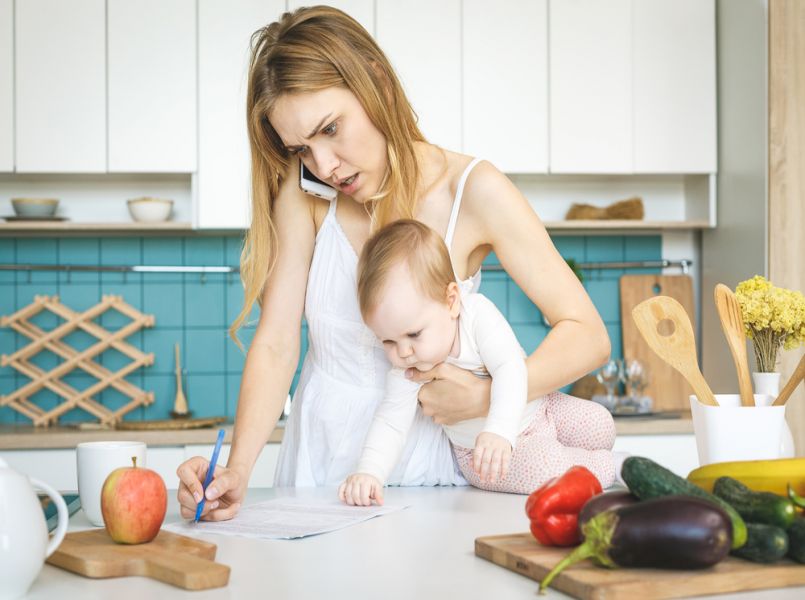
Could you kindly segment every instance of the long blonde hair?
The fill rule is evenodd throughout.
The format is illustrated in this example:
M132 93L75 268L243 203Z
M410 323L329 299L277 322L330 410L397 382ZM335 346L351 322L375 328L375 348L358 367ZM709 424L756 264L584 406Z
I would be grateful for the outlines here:
M237 341L237 330L243 325L255 302L260 303L265 284L274 266L278 248L276 227L273 218L273 203L290 166L290 159L280 137L267 119L278 100L284 94L313 92L339 85L354 93L373 124L386 137L387 169L381 188L370 200L374 224L381 226L396 218L412 218L414 213L420 172L413 143L426 140L417 126L417 118L388 59L367 31L350 16L332 7L316 6L283 14L279 20L255 32L252 37L247 96L247 126L251 152L252 204L252 222L245 238L241 258L241 277L245 288L243 309L230 327L230 335Z
M456 281L448 249L442 237L427 225L413 219L400 219L389 224L378 231L364 244L358 264L357 287L360 311L365 320L375 309L382 299L390 273L399 265L406 264L417 289L423 295L438 302L446 302L448 285Z

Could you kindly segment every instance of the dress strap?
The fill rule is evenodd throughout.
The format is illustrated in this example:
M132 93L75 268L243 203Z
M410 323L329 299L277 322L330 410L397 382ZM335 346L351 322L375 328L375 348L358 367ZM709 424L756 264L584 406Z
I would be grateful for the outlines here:
M469 175L472 170L483 158L475 157L468 165L463 172L458 184L445 236L445 242L449 252L451 248L462 198L464 186Z

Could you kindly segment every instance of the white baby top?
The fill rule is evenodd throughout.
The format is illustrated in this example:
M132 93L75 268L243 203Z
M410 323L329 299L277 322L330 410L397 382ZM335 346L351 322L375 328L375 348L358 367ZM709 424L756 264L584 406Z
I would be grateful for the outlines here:
M305 317L308 328L307 351L285 428L274 482L274 486L320 486L340 484L355 468L376 407L383 397L386 374L391 367L380 343L361 318L356 288L358 258L336 217L337 201L333 201L316 237L314 251L308 277L305 301ZM388 478L390 485L467 485L455 463L449 441L441 427L417 409L407 441L396 467ZM465 169L459 181L445 237L449 250L459 212L465 181L479 159L475 159ZM481 278L480 271L459 283L463 295L477 291Z
M527 427L539 405L539 401L527 402L527 372L524 352L505 318L491 301L481 294L471 294L463 299L458 324L460 346L458 358L448 357L447 362L476 373L492 377L490 409L487 417L462 421L444 428L451 442L457 446L473 448L478 434L483 431L495 433L507 439L514 447L519 433ZM417 411L419 384L406 379L403 369L392 368L386 376L386 393L375 413L356 472L368 473L385 483L397 462Z

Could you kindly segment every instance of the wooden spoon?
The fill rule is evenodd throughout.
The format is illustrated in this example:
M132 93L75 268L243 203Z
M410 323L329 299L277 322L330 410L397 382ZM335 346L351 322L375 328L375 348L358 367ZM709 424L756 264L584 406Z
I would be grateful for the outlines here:
M181 369L179 344L175 343L175 364L176 386L176 395L174 403L174 407L170 415L174 418L188 418L190 414L185 396L182 387Z
M681 304L673 298L665 296L658 296L647 299L633 308L632 314L638 329L648 344L657 355L682 374L691 386L698 399L702 404L718 406L717 401L699 369L692 325L688 316ZM668 331L672 325L673 331Z
M720 283L715 286L714 295L715 303L720 319L721 326L727 340L736 368L738 379L741 402L742 406L755 406L747 355L745 330L740 306L737 299L731 289L725 285Z
M794 372L782 390L773 403L772 406L777 406L784 405L797 386L805 377L805 355L803 355L800 360Z

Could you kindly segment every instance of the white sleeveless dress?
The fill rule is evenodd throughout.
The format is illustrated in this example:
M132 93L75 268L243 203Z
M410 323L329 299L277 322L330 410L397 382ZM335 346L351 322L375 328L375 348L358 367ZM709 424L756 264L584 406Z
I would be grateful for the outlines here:
M356 288L358 258L336 218L337 200L332 202L317 235L306 291L305 314L308 327L308 348L284 433L274 482L274 486L338 486L355 469L376 407L383 396L385 377L390 366L380 342L363 322L358 305ZM398 465L389 478L388 485L467 485L456 464L449 441L442 428L419 410ZM480 159L475 158L466 168L459 181L445 237L449 249L452 241L466 178ZM480 284L480 271L460 284L462 294L476 292Z

